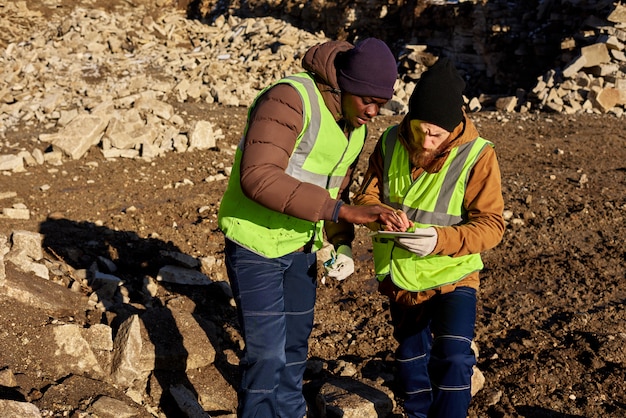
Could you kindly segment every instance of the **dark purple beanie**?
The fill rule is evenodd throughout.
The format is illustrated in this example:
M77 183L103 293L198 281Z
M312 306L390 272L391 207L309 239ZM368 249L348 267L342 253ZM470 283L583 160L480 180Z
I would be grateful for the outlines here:
M463 120L463 113L462 109L464 102L462 93L465 87L465 83L450 60L442 56L435 64L422 74L409 100L409 119L418 120L434 124L450 132Z
M393 97L394 87L398 74L396 61L389 47L381 40L374 38L366 38L351 49L339 55L336 60L337 76L339 86L341 90L362 97L375 97L389 100Z

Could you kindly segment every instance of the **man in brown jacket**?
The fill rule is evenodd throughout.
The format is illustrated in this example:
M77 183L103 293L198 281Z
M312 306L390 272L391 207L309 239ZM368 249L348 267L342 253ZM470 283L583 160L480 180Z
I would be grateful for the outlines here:
M479 254L497 245L503 237L504 227L500 172L493 144L479 137L476 127L463 111L463 91L465 83L449 60L442 57L421 76L409 101L409 111L399 125L390 127L382 136L370 159L362 190L354 197L355 204L370 205L385 204L395 209L403 224L400 228L388 227L376 222L368 224L373 230L385 230L373 236L375 268L381 292L390 298L391 321L399 344L396 354L400 380L406 395L404 407L409 417L434 418L465 418L471 398L470 384L475 357L470 347L473 338L476 314L476 293L479 286L479 273L483 265Z
M302 63L305 71L279 80L260 93L249 110L247 126L237 151L229 184L221 202L218 220L225 237L225 260L237 307L245 348L240 364L242 373L238 411L239 417L263 417L302 418L306 413L306 404L302 392L302 378L305 370L316 295L316 251L322 247L325 228L327 240L337 249L337 259L328 269L339 279L350 273L350 245L354 235L352 223L380 222L391 227L400 227L392 209L381 205L357 206L348 204L348 188L353 170L367 136L366 125L392 96L397 74L397 66L394 56L383 41L369 37L355 46L347 42L333 41L312 47L305 55Z

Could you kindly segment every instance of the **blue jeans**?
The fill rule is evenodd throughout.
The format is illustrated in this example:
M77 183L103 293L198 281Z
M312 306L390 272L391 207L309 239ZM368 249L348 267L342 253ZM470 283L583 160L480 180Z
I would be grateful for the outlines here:
M236 302L241 329L245 344L244 354L240 364L242 376L238 397L238 416L242 418L270 418L274 417L289 418L301 418L306 416L306 404L302 391L302 384L308 352L308 339L312 330L316 295L317 268L315 253L295 252L276 258L267 258L246 249L230 240L226 239L225 251L226 267Z
M471 398L471 379L473 372L472 368L476 363L475 355L470 347L473 336L476 316L476 290L466 287L458 287L452 293L438 294L429 300L419 305L411 307L402 306L392 302L391 313L395 336L399 343L396 356L400 379L406 395L404 407L409 418L466 418Z

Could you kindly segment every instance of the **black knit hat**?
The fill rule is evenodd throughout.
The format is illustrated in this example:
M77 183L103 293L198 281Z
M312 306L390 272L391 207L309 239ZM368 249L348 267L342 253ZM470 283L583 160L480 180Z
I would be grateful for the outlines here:
M336 60L337 78L340 89L354 95L365 97L367 96L386 99L392 99L394 91L394 86L398 75L396 61L389 47L381 40L374 38L366 38L353 48L338 56Z
M422 74L409 100L409 118L413 120L421 120L438 126L450 132L463 120L462 107L464 103L463 98L463 91L465 87L465 83L450 60L442 56L435 64Z

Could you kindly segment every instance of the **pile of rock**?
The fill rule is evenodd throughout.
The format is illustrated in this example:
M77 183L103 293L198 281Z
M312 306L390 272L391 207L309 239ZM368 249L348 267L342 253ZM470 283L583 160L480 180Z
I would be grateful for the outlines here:
M623 3L610 0L460 1L385 1L357 0L348 4L333 2L290 2L288 7L283 7L270 0L249 0L243 7L238 0L201 0L198 13L212 19L222 13L240 15L275 16L311 30L322 30L333 38L348 39L377 36L390 42L399 53L402 80L417 80L424 68L424 61L430 61L434 55L450 57L464 74L468 82L466 93L474 97L471 108L475 110L496 108L503 111L541 111L569 113L582 112L610 112L622 115L624 106L623 98L615 100L615 92L598 91L607 88L623 89L617 81L624 79L623 43L626 38ZM607 46L610 58L583 64L577 58L590 52L582 50L595 44ZM575 73L584 72L581 80Z
M534 109L570 114L583 111L590 112L613 113L621 117L626 107L626 6L618 4L613 12L607 17L607 21L591 18L586 21L586 25L592 33L587 35L598 41L580 48L580 52L561 70L551 70L539 79L530 94L512 97L501 99L496 104L498 109L508 111L528 111ZM575 39L566 39L562 44L563 50L575 50ZM524 102L525 95L528 101Z
M155 20L147 16L142 7L123 13L109 13L99 10L77 9L63 22L41 22L40 15L27 9L24 3L8 3L5 12L19 14L29 19L37 30L29 31L22 40L9 43L0 56L0 65L7 69L0 81L0 137L23 126L37 124L52 132L39 134L33 141L33 149L0 156L0 170L23 171L26 165L47 163L59 165L64 157L79 159L92 147L99 146L106 158L153 158L171 151L181 152L214 147L223 134L208 121L192 121L177 113L171 103L201 101L229 106L248 105L259 91L269 83L287 74L301 70L300 61L307 49L327 38L298 30L287 23L270 18L256 19L220 18L210 25L187 19L181 10L167 9ZM388 105L397 112L402 110L402 95ZM23 28L6 20L10 34Z
M219 263L212 257L198 259L179 252L163 251L159 255L171 263L162 267L156 278L146 277L140 292L144 295L145 305L135 303L136 311L115 328L101 323L85 327L85 312L94 311L104 315L111 305L123 303L130 304L128 294L132 291L125 281L116 276L117 266L111 259L101 257L88 269L75 269L60 260L52 260L44 256L42 248L43 235L35 232L16 230L8 236L0 234L0 287L5 295L21 303L38 307L48 314L64 318L38 330L38 346L53 350L56 361L44 365L45 375L58 382L71 374L76 379L103 381L121 390L126 396L99 396L98 402L90 402L87 412L92 416L163 416L151 399L158 399L163 391L169 391L183 410L191 408L202 412L186 416L206 417L204 410L235 410L233 387L213 368L217 350L226 351L215 343L220 340L217 335L207 336L206 330L217 330L215 325L202 322L183 304L194 304L189 299L181 296L170 304L179 304L174 310L150 305L157 292L157 281L202 286L233 300L229 286L224 282L211 280L206 274ZM155 373L180 370L206 369L213 374L213 385L197 395L182 387L169 387L153 378ZM0 403L4 416L41 417L41 412L32 404L1 398ZM0 365L0 386L7 388L19 387L11 370ZM166 339L154 338L156 332L174 332L169 328L173 326L184 342L179 346ZM55 397L53 389L49 396Z
M0 153L0 172L19 172L34 164L61 164L64 158L79 159L92 147L99 147L106 158L154 158L168 153L210 148L224 135L208 121L191 120L175 110L175 103L201 101L228 106L247 106L263 87L282 76L301 70L301 58L308 48L327 39L323 33L311 33L274 18L243 18L221 15L210 23L188 19L182 10L164 6L158 15L147 13L144 4L130 10L109 12L95 9L76 9L62 20L44 20L40 13L28 9L24 1L6 3L0 10L0 27L9 41L0 41L0 65L4 70L0 76L0 138L7 138L7 132L35 126L31 147ZM495 107L502 111L611 112L621 116L626 105L625 44L626 7L618 4L606 22L590 18L586 25L591 31L586 38L598 39L594 44L583 47L567 68L551 70L539 80L530 93L520 90L518 95L509 97L480 96L467 99L470 112ZM427 52L427 45L407 45L399 57L401 74L394 97L381 112L385 114L403 114L415 82L434 56ZM562 49L575 49L575 40L565 40ZM468 65L459 54L453 57L461 67Z
M495 109L505 112L525 112L540 111L573 114L583 112L612 113L621 118L626 107L626 7L619 2L605 19L591 16L585 20L579 33L562 41L560 58L565 60L565 65L551 69L537 79L535 85L528 91L519 87L514 96L482 93L467 100L469 111L476 112L485 109ZM436 58L431 51L434 45L440 45L444 55L450 56L468 77L482 71L490 72L499 77L503 69L491 68L498 65L492 54L485 52L485 56L479 56L466 53L461 53L453 48L455 42L459 45L470 45L472 50L485 50L486 46L473 39L472 33L465 33L462 29L458 29L458 38L451 46L443 45L444 38L428 39L429 44L407 45L400 58L401 68L406 69L402 79L416 81L427 66ZM485 26L485 22L478 18L477 26ZM477 14L487 14L486 10L480 10ZM524 53L520 50L519 54L524 57ZM490 14L496 15L497 9ZM486 21L490 16L483 16ZM560 15L558 19L566 18ZM528 54L528 60L533 58Z

